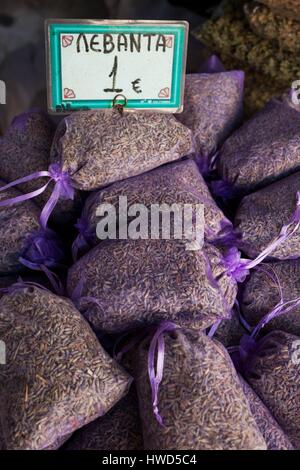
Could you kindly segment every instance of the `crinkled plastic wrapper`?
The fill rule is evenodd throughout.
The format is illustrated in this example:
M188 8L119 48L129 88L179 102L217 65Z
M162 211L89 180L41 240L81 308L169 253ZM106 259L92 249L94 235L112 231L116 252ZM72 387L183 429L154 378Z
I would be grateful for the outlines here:
M195 139L196 149L199 159L212 156L230 133L237 127L242 117L244 71L229 71L227 72L208 74L187 74L186 79L184 105L184 109L182 113L176 115L177 119L193 131L193 135Z
M227 139L220 152L218 162L218 172L222 179L240 193L246 193L267 185L300 169L300 113L285 98L280 99L273 99L260 111L247 121Z
M300 406L299 402L300 384L300 362L299 358L300 344L300 337L279 331L273 331L259 341L257 351L249 360L246 370L246 379L270 411L291 442L295 449L300 449Z
M243 450L266 449L266 444L258 428L230 358L227 352L219 342L210 339L201 332L185 330L178 330L172 333L164 335L165 347L163 378L159 387L158 398L159 411L163 421L163 427L158 423L153 413L151 391L147 369L149 340L144 340L137 349L134 375L137 387L144 438L144 445L147 450Z
M237 288L235 280L228 276L222 264L222 253L212 245L206 244L203 249L192 251L186 249L185 243L181 240L149 240L111 240L102 242L77 261L69 270L67 285L69 296L73 298L79 309L95 328L113 333L164 320L171 320L181 324L188 324L203 329L211 325L219 318L227 318L235 300Z
M262 266L262 269L255 270L251 272L249 277L243 287L240 304L243 315L249 325L256 326L261 319L276 306L281 299L286 302L296 299L300 296L300 260L288 260L286 261L276 262ZM300 307L295 307L290 311L271 320L265 327L264 331L281 330L299 336L300 336Z
M54 140L51 155L52 161L60 164L63 170L70 174L74 186L78 189L89 191L97 189L110 183L143 173L168 162L177 160L186 155L193 153L194 149L192 134L188 128L179 123L173 115L157 113L125 113L121 115L117 110L111 109L109 110L76 112L66 117L58 126Z
M204 212L204 236L207 241L213 241L219 237L224 233L232 231L232 223L226 218L213 199L194 161L189 159L178 162L174 162L138 176L115 183L90 195L85 204L82 214L82 219L86 225L83 235L87 234L87 244L93 246L99 243L100 241L96 234L96 230L97 224L100 219L97 215L97 209L102 204L111 204L115 207L118 218L118 224L120 224L119 209L120 211L119 198L127 197L126 202L128 209L135 204L144 204L149 211L154 204L159 204L161 208L163 203L171 207L174 204L192 204L195 209L195 204L203 204ZM173 220L170 216L170 234L174 232ZM133 218L128 217L128 224ZM151 227L149 222L149 233Z
M255 419L259 429L265 440L267 444L267 450L293 450L294 448L287 437L282 430L268 409L263 403L254 391L244 379L240 376L241 383L244 393L248 399L251 411Z
M26 244L26 239L40 228L39 223L40 209L31 201L25 201L19 204L8 206L0 207L0 275L24 270L24 266L18 261ZM0 193L0 201L10 198L21 196L21 193L17 190L13 188ZM0 188L7 184L0 180Z
M138 407L138 400L134 384L127 395L123 398L104 416L98 419L76 432L66 444L64 450L106 450L114 451L143 450L143 439Z
M3 435L7 448L17 450L37 450L57 448L76 430L108 412L126 393L131 382L131 378L103 349L92 331L70 300L56 296L48 291L33 286L20 288L2 297L0 301L0 338L6 345L6 364L0 367L0 400Z
M235 215L234 226L237 232L240 232L241 238L240 248L251 258L255 258L265 247L277 237L283 225L288 224L294 215L299 187L300 172L285 178L251 194L243 198ZM290 258L296 258L300 256L300 231L298 228L294 233L279 245L272 253L272 258L279 260Z

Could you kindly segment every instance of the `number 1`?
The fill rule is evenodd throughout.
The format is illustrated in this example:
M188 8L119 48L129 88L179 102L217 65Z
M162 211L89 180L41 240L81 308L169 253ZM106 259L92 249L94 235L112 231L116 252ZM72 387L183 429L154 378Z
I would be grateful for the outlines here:
M113 77L112 78L112 88L108 88L104 89L104 92L114 92L119 93L123 91L123 89L117 88L115 88L116 84L116 80L118 65L118 58L116 55L114 58L114 62L113 67L110 74L109 73L109 78Z

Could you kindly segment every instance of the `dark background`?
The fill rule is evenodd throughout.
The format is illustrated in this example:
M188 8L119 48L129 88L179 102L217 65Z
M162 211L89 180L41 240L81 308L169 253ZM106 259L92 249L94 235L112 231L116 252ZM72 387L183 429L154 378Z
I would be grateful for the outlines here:
M0 134L4 132L14 116L26 110L37 107L46 109L45 47L44 42L44 20L48 18L135 19L186 20L190 23L190 30L199 27L204 20L210 16L214 8L219 4L221 0L199 0L198 2L178 0L66 0L59 2L47 0L0 0L0 79L5 81L7 89L7 102L5 106L0 106ZM187 72L196 72L203 61L209 54L205 47L190 34L189 40Z

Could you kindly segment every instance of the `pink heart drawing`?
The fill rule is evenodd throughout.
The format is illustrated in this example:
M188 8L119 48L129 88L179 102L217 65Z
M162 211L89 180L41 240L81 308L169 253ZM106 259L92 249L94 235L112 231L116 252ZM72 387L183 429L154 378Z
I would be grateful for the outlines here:
M173 42L173 37L171 36L167 36L166 39L166 47L171 48L172 48Z
M161 98L168 98L170 93L170 91L169 87L164 87L166 88L161 89L159 93L158 92L158 97Z
M76 96L75 92L71 89L67 88L64 88L64 98L67 99L72 99L76 97Z
M62 38L62 45L64 48L70 46L72 44L74 37L71 35L63 35Z

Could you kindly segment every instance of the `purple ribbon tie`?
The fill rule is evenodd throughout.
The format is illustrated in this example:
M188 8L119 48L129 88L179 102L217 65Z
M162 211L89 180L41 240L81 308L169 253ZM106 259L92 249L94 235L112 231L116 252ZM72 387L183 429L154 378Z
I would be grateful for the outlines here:
M0 193L18 185L44 177L48 177L49 178L48 182L38 189L31 192L2 201L0 201L0 207L8 206L28 200L36 197L43 193L48 187L51 182L56 183L50 197L43 209L40 218L40 223L42 228L46 229L48 220L56 205L59 199L74 199L74 194L75 194L70 175L66 172L62 170L59 164L55 163L50 165L48 170L40 171L18 179L0 188Z
M223 180L215 180L210 183L211 189L214 195L217 196L222 199L226 200L233 199L238 196L238 191L229 183Z
M42 229L32 234L27 238L26 243L19 260L24 266L30 269L44 272L50 282L56 293L62 295L64 291L63 287L57 275L49 269L60 266L64 258L64 251L60 241L55 232L49 229Z
M165 346L164 337L164 333L168 332L172 332L179 328L174 323L167 321L163 321L157 329L151 341L148 354L148 372L152 395L152 401L153 411L156 419L160 425L163 425L163 421L158 409L158 396L159 386L162 380L163 376L164 362ZM157 353L156 368L155 367L155 357Z

